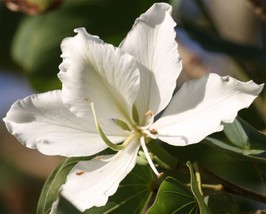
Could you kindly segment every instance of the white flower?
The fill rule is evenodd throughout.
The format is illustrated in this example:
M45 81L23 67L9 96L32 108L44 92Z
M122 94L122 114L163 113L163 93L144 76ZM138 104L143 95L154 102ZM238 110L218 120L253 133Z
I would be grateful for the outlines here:
M173 96L176 80L180 73L182 67L176 44L174 27L175 23L171 17L171 7L163 2L154 5L137 19L132 29L118 48L105 43L97 37L89 34L82 28L76 29L77 36L64 39L61 46L63 62L60 66L59 78L62 82L62 90L59 90L31 96L16 102L11 108L4 120L9 131L17 137L21 143L30 148L37 149L41 152L48 155L79 156L87 156L95 154L109 147L115 150L119 150L115 155L98 157L88 161L78 163L69 174L66 182L62 188L61 194L82 211L95 206L102 206L106 204L108 197L116 192L120 182L135 166L138 150L142 148L150 165L157 176L160 176L151 160L146 147L149 138L158 139L175 146L183 146L199 142L208 135L223 129L222 122L231 123L237 115L238 110L248 107L264 87L251 81L244 83L229 77L221 77L215 74L210 74L200 79L189 81ZM155 121L155 116L165 109L160 118Z

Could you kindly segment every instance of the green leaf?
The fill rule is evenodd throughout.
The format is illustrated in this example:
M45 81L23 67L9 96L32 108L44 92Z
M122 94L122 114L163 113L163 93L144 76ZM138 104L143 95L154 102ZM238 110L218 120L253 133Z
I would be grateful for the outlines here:
M52 206L53 202L58 198L59 190L62 184L64 184L67 176L70 171L74 166L76 163L82 160L87 160L89 159L84 157L80 158L81 157L77 158L66 158L53 172L46 181L43 187L38 203L36 213L39 214L43 214L50 213Z
M228 139L232 142L231 143L237 147L241 148L245 148L249 149L250 147L250 145L248 141L248 136L241 124L240 121L241 121L240 118L239 119L235 119L233 123L229 124L224 124L224 130L223 130ZM243 121L242 119L242 123L243 125Z
M177 180L171 177L167 177L162 183L158 191L157 196L154 203L148 211L148 214L167 213L192 214L197 214L199 213L199 209L196 201L192 193L188 189L188 188Z
M153 174L149 166L136 165L130 173L120 184L118 190L114 195L109 198L108 202L105 206L101 207L94 207L90 209L85 211L85 214L120 213L143 213L143 211L146 207L153 193L155 186L153 182Z
M203 195L201 193L201 185L199 181L197 180L192 164L189 162L188 161L186 165L189 167L190 175L190 182L191 190L197 202L199 209L200 213L208 214L212 213L211 212L204 201Z
M216 139L208 137L207 140L211 142L214 145L219 147L241 155L244 157L252 158L254 160L266 162L266 136L261 133L242 119L238 117L239 118L236 118L234 122L230 124L224 124L224 132L227 137L230 141L231 142L225 141L223 141Z
M249 124L239 117L237 117L233 123L227 124L224 125L224 132L230 141L236 146L240 148L252 149L261 150L266 150L266 136L257 130Z

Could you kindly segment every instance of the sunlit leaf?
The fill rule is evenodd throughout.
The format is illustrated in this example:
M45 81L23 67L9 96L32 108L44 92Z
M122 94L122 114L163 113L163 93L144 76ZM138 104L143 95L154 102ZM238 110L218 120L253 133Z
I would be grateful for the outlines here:
M244 156L259 161L266 161L266 136L257 130L246 122L240 118L238 117L233 123L224 125L224 132L227 137L230 141L228 142L227 140L223 141L209 137L209 138L206 139L214 145L219 147Z
M247 148L247 150L250 146L249 142L248 141L248 136L246 132L240 122L241 121L240 117L239 119L235 119L235 120L233 123L229 124L224 124L224 130L223 130L228 139L230 140L232 144L239 148Z
M257 150L266 150L266 136L257 130L242 119L238 116L233 123L227 124L224 125L224 132L230 141L236 146L240 148L244 148L251 149L253 148Z

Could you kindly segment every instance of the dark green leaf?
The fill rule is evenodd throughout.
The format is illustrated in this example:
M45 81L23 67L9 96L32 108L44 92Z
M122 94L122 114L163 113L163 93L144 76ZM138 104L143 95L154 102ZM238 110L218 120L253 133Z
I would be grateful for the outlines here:
M56 212L56 214L81 214L81 212L73 205L66 199L64 197L60 197L60 199Z
M220 193L216 193L207 197L208 205L208 206L211 210L213 214L238 214L239 212L236 202L234 199L234 198L227 194Z
M177 180L173 178L169 177L167 177L162 183L158 191L157 196L154 203L148 211L148 214L166 213L191 214L197 214L199 213L199 209L196 201L192 193L188 190L186 186L185 186Z

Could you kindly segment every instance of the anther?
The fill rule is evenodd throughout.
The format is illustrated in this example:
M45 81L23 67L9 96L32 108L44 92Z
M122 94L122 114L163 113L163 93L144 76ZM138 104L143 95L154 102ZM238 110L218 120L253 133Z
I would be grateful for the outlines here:
M151 129L150 132L151 134L156 135L158 134L157 130L153 129Z
M152 111L151 112L150 110L146 112L145 115L145 116L152 117L154 115Z
M83 171L78 171L80 172L75 172L77 173L75 174L79 176L85 174L85 172Z
M151 111L147 111L145 114L146 118L147 116L145 123L147 125L143 126L139 126L137 127L141 130L146 130L153 124L154 120L154 113Z
M103 157L101 156L96 156L95 159L98 160L102 160Z
M115 157L112 155L109 157L103 156L99 155L101 156L96 156L95 159L101 161L105 162L109 162Z

